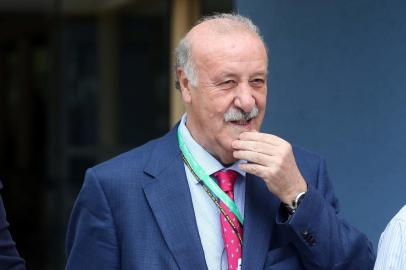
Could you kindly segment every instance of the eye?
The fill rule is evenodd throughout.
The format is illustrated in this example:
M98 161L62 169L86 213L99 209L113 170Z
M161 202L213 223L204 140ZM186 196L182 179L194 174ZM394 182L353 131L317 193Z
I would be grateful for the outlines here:
M265 82L265 80L261 78L256 78L252 80L251 79L250 84L254 87L260 87L264 86Z
M236 86L237 83L233 80L227 80L220 83L221 88L222 87L227 88L231 88L235 86Z

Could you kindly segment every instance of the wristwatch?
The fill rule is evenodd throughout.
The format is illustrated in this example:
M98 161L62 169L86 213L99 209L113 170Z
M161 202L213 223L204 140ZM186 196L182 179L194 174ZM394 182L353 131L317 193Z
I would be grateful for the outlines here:
M305 196L306 192L301 192L296 196L295 200L293 200L291 204L284 204L285 207L287 211L290 216L294 214L299 206L301 202Z

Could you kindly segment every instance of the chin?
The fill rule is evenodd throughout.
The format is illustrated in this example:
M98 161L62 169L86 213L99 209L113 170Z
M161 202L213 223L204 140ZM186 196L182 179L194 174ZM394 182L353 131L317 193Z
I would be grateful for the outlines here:
M227 157L225 157L219 161L225 166L229 165L237 161L237 159L235 159L232 155L230 156L227 155Z

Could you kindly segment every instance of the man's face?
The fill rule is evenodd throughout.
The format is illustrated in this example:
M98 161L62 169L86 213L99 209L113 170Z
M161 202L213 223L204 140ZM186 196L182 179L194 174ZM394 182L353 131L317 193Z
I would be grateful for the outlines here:
M267 90L266 82L267 78L267 56L264 46L258 37L248 32L235 32L222 35L201 33L192 37L192 53L198 80L196 87L183 83L182 94L188 115L187 126L196 141L223 163L229 163L234 161L231 144L242 131L259 130L264 116ZM244 119L236 117L241 121L226 121L225 114L229 117L231 112L253 113ZM256 108L258 109L258 113L252 112Z

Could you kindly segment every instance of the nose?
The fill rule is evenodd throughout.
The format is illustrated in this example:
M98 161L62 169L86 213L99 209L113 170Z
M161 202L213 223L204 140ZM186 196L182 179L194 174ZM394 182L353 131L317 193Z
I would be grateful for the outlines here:
M240 84L236 89L236 95L234 101L234 105L239 108L243 110L245 112L249 112L254 108L255 104L255 99L253 95L253 91L249 85L247 84Z

